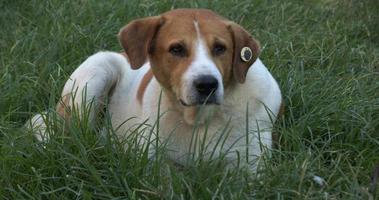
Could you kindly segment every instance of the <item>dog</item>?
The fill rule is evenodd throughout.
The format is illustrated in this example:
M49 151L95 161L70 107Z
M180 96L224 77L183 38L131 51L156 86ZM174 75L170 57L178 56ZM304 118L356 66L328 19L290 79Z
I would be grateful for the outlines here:
M117 128L117 136L122 137L128 136L130 127L139 123L154 124L159 120L159 141L166 141L168 157L176 163L184 165L188 162L188 156L198 148L193 140L195 133L199 141L197 145L206 144L208 148L203 155L208 156L212 150L216 155L225 154L225 159L231 163L242 163L255 170L257 161L264 152L272 148L273 142L273 124L277 118L282 105L281 91L276 81L259 58L260 44L246 30L239 25L205 9L177 9L155 16L133 20L119 31L118 38L125 52L99 52L91 56L74 71L64 86L61 99L57 106L56 111L64 120L69 121L74 107L79 110L91 103L88 120L92 123L96 121L99 111L106 107L110 115L112 126ZM41 115L36 115L31 120L32 127L39 132L36 136L40 140L47 137L45 130L46 126ZM217 144L223 138L223 147ZM142 138L147 141L148 136L143 134Z

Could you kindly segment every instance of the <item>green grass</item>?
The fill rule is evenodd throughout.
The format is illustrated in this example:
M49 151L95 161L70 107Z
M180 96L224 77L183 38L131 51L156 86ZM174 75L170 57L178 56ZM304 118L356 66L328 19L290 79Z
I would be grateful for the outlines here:
M375 0L359 1L348 0L330 1L261 1L147 1L103 1L85 0L81 1L39 0L5 0L0 3L0 199L7 199L162 199L315 199L362 199L379 198L379 187L372 187L370 177L375 166L379 164L379 5ZM88 56L100 50L121 50L116 37L117 31L131 19L158 14L169 9L181 7L198 7L209 8L241 24L261 42L263 49L261 57L279 83L287 106L284 117L278 124L280 135L280 147L273 151L271 158L265 157L264 168L258 177L237 169L228 171L216 160L209 162L198 161L192 166L180 168L165 160L162 153L154 162L149 162L143 149L137 147L132 139L125 141L107 139L102 141L99 136L84 125L78 124L69 128L69 135L56 134L45 147L34 139L30 133L21 128L27 119L35 113L54 108L63 85L71 72ZM319 186L311 179L315 175L324 177L326 186ZM122 142L127 142L131 148L124 150Z

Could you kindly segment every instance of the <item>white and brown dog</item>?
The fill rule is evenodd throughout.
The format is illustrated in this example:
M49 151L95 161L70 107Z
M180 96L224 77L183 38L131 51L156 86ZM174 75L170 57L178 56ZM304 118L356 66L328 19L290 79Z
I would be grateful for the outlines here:
M89 120L93 122L107 100L107 108L110 114L113 127L117 127L118 137L127 136L131 126L149 119L149 123L153 124L157 119L159 102L161 113L158 139L167 141L168 155L174 161L184 165L189 151L194 132L200 140L197 144L207 144L210 150L219 153L228 152L226 156L227 160L236 160L238 156L247 155L257 158L263 153L264 149L270 149L272 145L272 127L281 107L282 99L280 90L277 83L258 57L260 50L258 42L240 26L205 9L176 9L157 16L134 20L120 30L119 39L126 53L100 52L91 56L76 69L65 84L62 94L62 100L57 107L57 112L67 120L70 116L70 108L82 109L83 104L94 103L91 107ZM33 127L43 131L44 123L39 114L32 119ZM215 147L217 142L228 124L228 135L222 148ZM81 95L85 91L86 95Z

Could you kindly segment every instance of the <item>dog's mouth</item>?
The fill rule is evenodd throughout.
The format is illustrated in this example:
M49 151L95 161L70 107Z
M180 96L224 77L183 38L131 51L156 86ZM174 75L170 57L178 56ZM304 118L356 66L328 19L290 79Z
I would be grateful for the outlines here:
M179 99L180 104L182 105L184 120L188 125L195 125L195 124L199 125L203 125L207 119L211 119L221 103L220 102L211 100L212 101L196 101L193 103L188 103L183 100L184 99Z
M223 95L220 95L220 92L217 92L216 89L211 90L207 89L206 88L204 92L201 88L196 88L196 90L192 88L191 88L190 92L184 93L186 95L177 95L177 100L181 103L179 104L185 107L201 106L216 105L221 105L221 104L223 100ZM181 93L179 92L179 94L183 94Z
M185 107L189 106L191 106L184 101L185 100L179 99L179 101L182 106L187 106Z

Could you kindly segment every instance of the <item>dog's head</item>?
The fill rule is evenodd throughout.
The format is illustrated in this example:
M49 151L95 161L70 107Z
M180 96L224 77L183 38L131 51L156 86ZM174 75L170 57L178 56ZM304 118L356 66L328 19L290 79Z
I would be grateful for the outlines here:
M182 106L189 107L204 104L221 104L223 100L224 90L227 86L233 82L244 83L248 69L258 57L260 49L257 41L253 39L251 35L240 26L217 15L211 11L203 9L179 9L167 12L159 16L149 17L132 21L122 29L119 34L119 39L128 57L130 63L133 69L137 69L149 60L154 76L164 88L172 94Z

